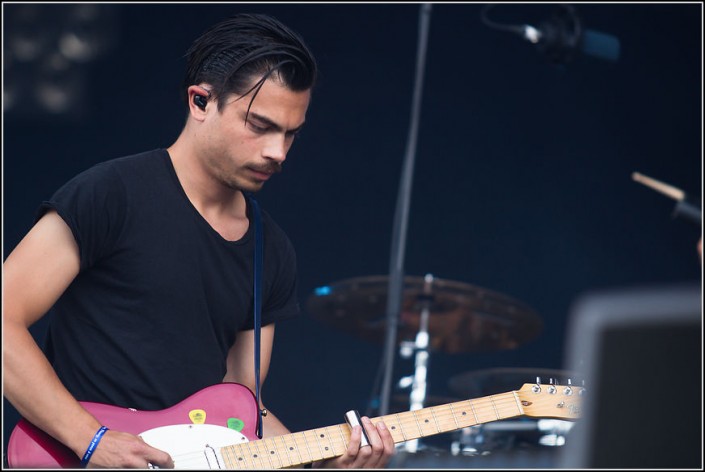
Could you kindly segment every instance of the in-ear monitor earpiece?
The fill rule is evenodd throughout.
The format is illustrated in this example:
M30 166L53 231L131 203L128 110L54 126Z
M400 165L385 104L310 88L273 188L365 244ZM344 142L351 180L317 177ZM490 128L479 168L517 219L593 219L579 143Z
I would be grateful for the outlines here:
M201 95L195 95L193 99L194 102L200 109L205 110L207 102L207 98L205 96Z

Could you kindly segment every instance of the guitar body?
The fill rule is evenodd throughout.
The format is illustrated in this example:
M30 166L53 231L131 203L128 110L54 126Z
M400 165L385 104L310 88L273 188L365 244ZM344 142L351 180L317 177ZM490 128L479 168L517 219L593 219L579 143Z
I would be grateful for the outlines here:
M247 387L234 383L222 383L205 388L170 408L156 411L141 411L92 402L80 402L82 406L92 414L104 425L111 429L143 436L147 443L171 453L166 446L179 443L173 433L183 437L193 433L209 442L218 441L221 436L226 438L226 442L234 443L233 437L242 442L256 439L257 407L255 397ZM71 450L22 418L10 436L7 453L9 467L32 468L71 468L79 466L80 460Z

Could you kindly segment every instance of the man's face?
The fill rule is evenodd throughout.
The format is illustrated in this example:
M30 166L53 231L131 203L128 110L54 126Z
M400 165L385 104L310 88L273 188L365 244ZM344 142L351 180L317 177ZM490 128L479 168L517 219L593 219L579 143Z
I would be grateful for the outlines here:
M215 105L206 119L199 142L203 145L202 161L209 173L222 184L231 188L252 192L259 191L272 174L279 172L297 132L304 124L305 116L310 100L310 91L296 92L290 90L271 78L265 81L254 100L248 114L248 110L253 92L241 98L235 95L231 96L218 114Z

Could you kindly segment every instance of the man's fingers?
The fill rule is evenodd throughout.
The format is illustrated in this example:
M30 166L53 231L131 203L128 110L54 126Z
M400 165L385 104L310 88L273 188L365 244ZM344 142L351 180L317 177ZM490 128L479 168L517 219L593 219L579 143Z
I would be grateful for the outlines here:
M140 437L127 433L109 430L98 445L87 467L92 468L148 468L150 464L163 468L174 468L174 463L169 454L153 447L147 443Z
M389 461L391 457L395 454L396 450L394 440L389 430L384 423L381 421L376 424L376 427L383 444L383 452L377 465L376 464L376 468L383 468Z
M371 421L368 417L361 417L361 423L364 428L370 446L363 446L358 449L357 454L353 463L353 468L370 468L374 464L378 462L379 456L383 450L383 446L380 437Z
M161 468L167 468L172 469L176 467L173 460L169 454L161 450L150 447L148 453L145 457L149 464L155 465Z

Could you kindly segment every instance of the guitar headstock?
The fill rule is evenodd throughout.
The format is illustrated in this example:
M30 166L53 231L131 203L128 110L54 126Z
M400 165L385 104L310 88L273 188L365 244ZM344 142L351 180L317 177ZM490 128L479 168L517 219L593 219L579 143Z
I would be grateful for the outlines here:
M531 417L549 418L553 418L565 420L575 420L580 418L582 398L586 393L585 388L580 386L566 385L542 384L538 383L532 384L526 383L516 393L521 403L524 414Z

